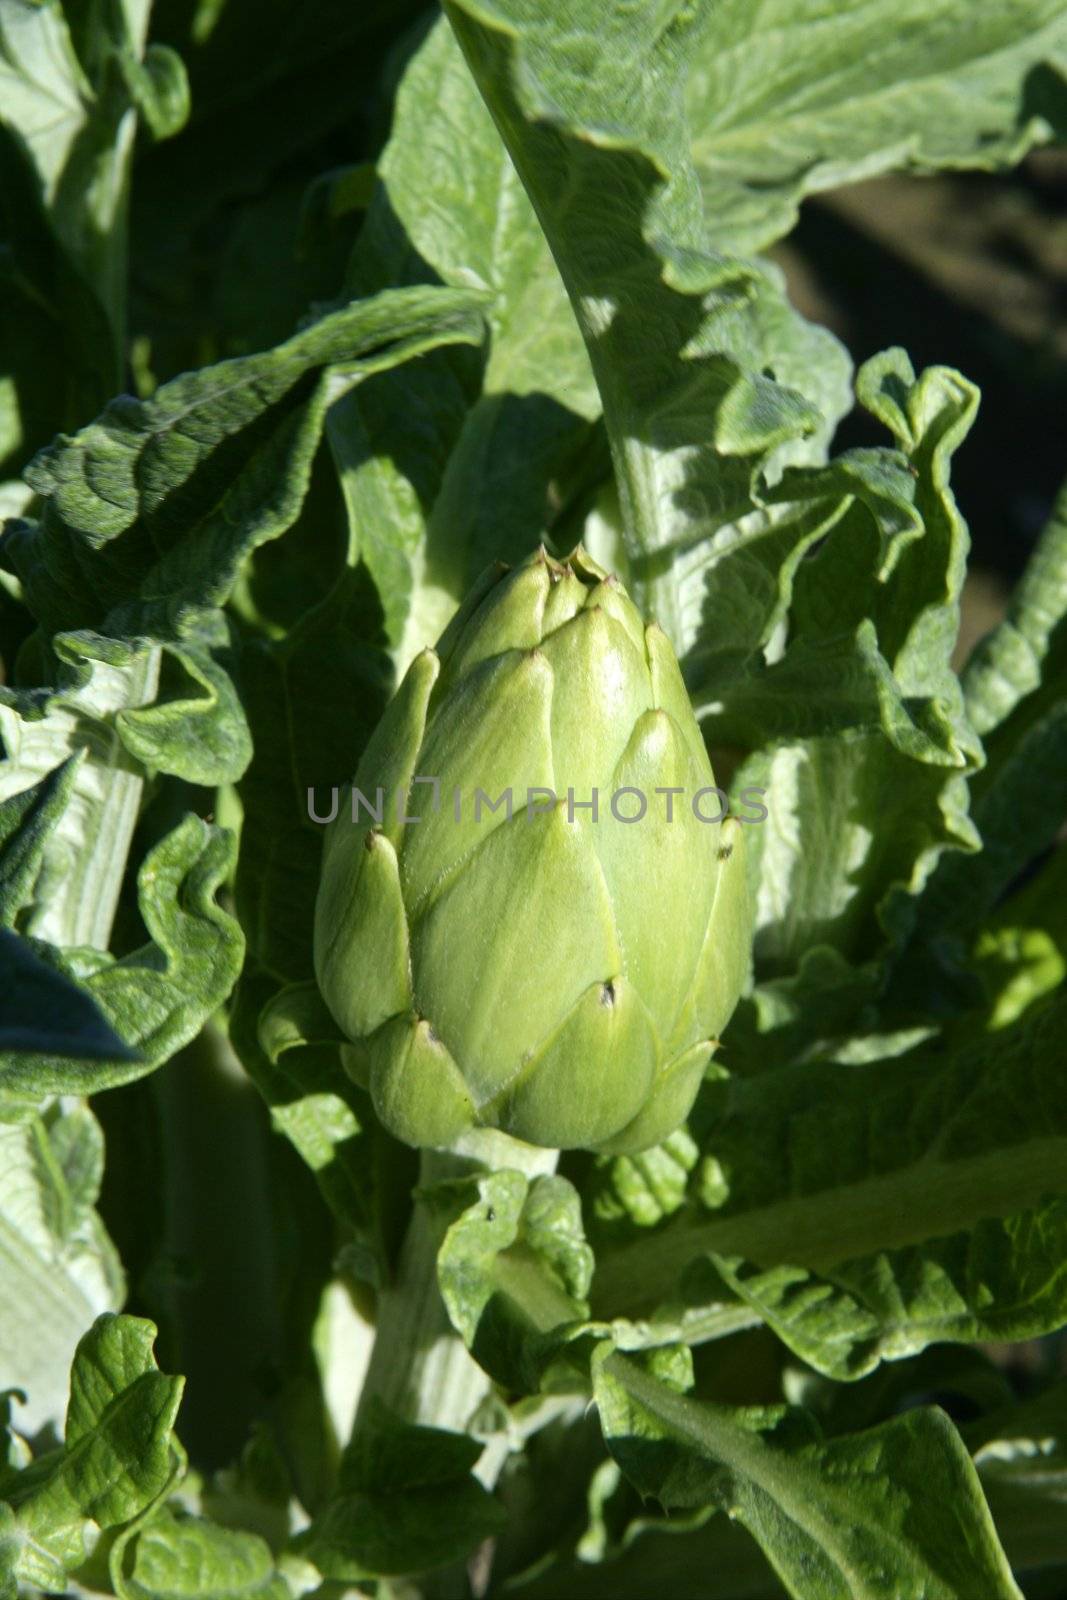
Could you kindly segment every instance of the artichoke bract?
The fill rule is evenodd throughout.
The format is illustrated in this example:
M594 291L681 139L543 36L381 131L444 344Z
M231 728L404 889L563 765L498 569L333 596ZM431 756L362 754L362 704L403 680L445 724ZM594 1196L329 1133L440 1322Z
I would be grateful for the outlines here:
M415 659L367 746L355 780L327 832L315 927L315 972L326 1003L349 1041L345 1065L370 1091L383 1124L415 1146L444 1147L472 1126L494 1127L534 1145L630 1152L660 1141L686 1117L746 975L751 933L740 824L726 816L671 645L656 624L646 625L624 589L580 548L562 563L539 551L519 568L487 573L440 639Z

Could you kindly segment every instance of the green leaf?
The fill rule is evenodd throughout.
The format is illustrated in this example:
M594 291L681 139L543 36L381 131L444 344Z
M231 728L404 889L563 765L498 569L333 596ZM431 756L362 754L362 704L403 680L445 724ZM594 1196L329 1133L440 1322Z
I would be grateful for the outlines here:
M190 106L189 86L183 62L176 52L165 45L153 44L148 49L142 63L127 55L120 57L120 69L131 99L155 139L166 139L180 132L188 119Z
M1047 712L1015 730L1012 748L996 751L996 766L976 780L972 816L984 844L976 860L951 855L942 861L920 904L917 938L920 943L954 937L968 945L1023 870L1057 840L1067 808L1067 692Z
M690 1174L699 1157L699 1149L687 1129L682 1127L662 1143L635 1155L598 1159L598 1182L593 1190L595 1214L600 1221L608 1223L627 1217L639 1226L652 1226L674 1213L684 1203Z
M0 1125L0 1272L5 1287L0 1306L0 1389L18 1385L29 1397L19 1423L30 1435L62 1415L70 1365L78 1339L95 1316L118 1306L124 1293L122 1269L94 1207L103 1173L103 1142L99 1126L87 1108L76 1105L64 1112L54 1107L44 1116L20 1125Z
M388 1278L390 1225L394 1208L401 1212L408 1203L408 1186L414 1170L414 1157L386 1135L376 1120L369 1097L357 1090L341 1065L337 1031L313 982L280 989L270 979L250 968L242 977L230 1027L244 1065L270 1109L272 1126L287 1138L313 1173L328 1207L350 1233L346 1250L346 1270L378 1286Z
M156 1512L124 1549L120 1572L113 1562L115 1592L124 1600L243 1600L289 1600L293 1592L277 1565L268 1543L254 1533L224 1527L166 1507Z
M1041 689L1043 676L1051 671L1058 679L1062 665L1062 634L1067 612L1067 484L1062 488L1045 529L1010 600L1006 618L975 647L964 668L963 681L970 717L977 731L984 736L1001 727L1025 700Z
M856 383L860 401L892 432L895 449L786 473L772 498L826 535L820 547L795 569L784 645L762 655L706 658L710 688L698 697L709 735L756 747L732 778L735 806L754 789L770 815L747 833L750 879L756 903L755 992L727 1033L723 1064L756 1071L797 1055L833 1054L865 1034L895 1031L897 1021L872 1022L870 1008L914 928L925 920L926 901L920 898L943 858L955 859L952 872L970 874L980 839L970 815L969 778L983 758L950 662L957 632L968 534L947 482L951 458L973 420L978 394L956 373L935 367L917 377L902 351L889 351L864 365ZM893 826L872 826L889 792L894 796ZM929 1023L910 1008L906 1025ZM945 1005L931 995L926 1011Z
M735 1L716 7L711 26L700 44L686 97L696 162L712 237L722 249L758 250L792 229L803 196L899 167L924 172L957 167L988 169L1016 164L1032 144L1049 138L1048 109L1041 97L1042 72L1067 56L1067 26L1057 0L1033 0L1007 9L992 0L971 0L963 12L955 0L909 1L902 7L845 0L828 11L818 0L776 0L757 8Z
M368 1576L420 1572L461 1559L502 1527L505 1513L470 1472L482 1451L478 1442L464 1435L404 1424L378 1404L362 1419L342 1463L339 1494L294 1542L295 1551L311 1560L326 1577L351 1582Z
M850 647L861 626L871 627L864 605L876 583L887 583L904 549L925 531L916 503L915 478L906 458L896 451L868 449L843 453L824 468L786 470L778 484L761 495L764 508L747 519L743 538L715 538L706 552L708 587L703 635L688 657L688 675L699 705L705 695L713 702L702 710L713 736L745 744L801 731L805 717L803 652L821 645L822 655ZM805 585L804 556L823 539L832 539L836 552L830 563L831 595L820 585ZM799 591L790 645L782 655L774 640L789 611L795 583ZM855 691L846 679L843 694L831 695L826 722L818 724L819 731L830 731L839 720L834 702L840 696L847 706ZM761 721L743 720L746 707L761 690L768 694ZM819 609L805 619L801 608L808 589ZM842 577L853 581L854 593L844 594ZM831 657L827 664L840 673L843 661ZM829 690L829 679L819 684L824 700ZM865 397L861 373L857 395ZM851 726L864 721L853 714ZM848 519L848 533L838 527Z
M206 613L181 641L156 649L143 639L121 640L84 630L56 635L51 644L60 664L56 688L38 691L0 690L0 726L9 759L0 766L0 795L23 795L27 779L42 771L51 783L57 756L69 751L63 808L50 810L51 826L36 855L40 878L27 930L58 944L92 944L105 949L143 789L144 769L170 772L191 782L210 784L236 777L249 762L248 729L234 686L223 665L228 653L228 632L219 613ZM170 660L184 688L190 678L207 692L192 697L171 688Z
M1050 1201L1003 1218L983 1220L967 1231L940 1233L954 1223L929 1224L939 1233L918 1246L888 1249L813 1272L794 1265L755 1269L737 1259L718 1256L711 1291L720 1300L722 1279L803 1359L818 1370L843 1381L869 1372L879 1360L905 1357L941 1341L1027 1340L1061 1329L1067 1318L1067 1283L1060 1264L1067 1239L1067 1208L1062 1201ZM701 1276L695 1273L683 1291L691 1298L702 1298Z
M517 1171L505 1170L485 1173L466 1186L466 1207L449 1227L437 1256L437 1277L449 1317L479 1364L499 1382L516 1392L536 1392L542 1367L555 1347L560 1329L585 1319L593 1259L583 1234L579 1198L570 1183L555 1175L540 1175L530 1182ZM452 1204L460 1204L464 1191L455 1191Z
M164 772L206 788L240 779L252 757L252 741L239 695L227 667L232 654L230 630L220 612L206 611L201 618L184 626L181 639L163 643L160 692L152 705L119 709L114 723L125 748L150 773ZM168 668L172 665L182 687L168 691Z
M0 164L22 166L21 183L42 226L29 232L21 216L13 224L19 264L31 270L18 287L39 312L43 305L45 338L52 345L57 321L73 348L94 357L95 372L79 375L79 385L110 392L121 384L127 288L127 212L137 110L159 138L181 126L187 94L181 63L171 50L153 45L145 52L149 6L65 7L56 0L8 0L0 13L0 141L5 147ZM25 390L33 387L32 359L17 362L14 379L21 410ZM68 419L46 400L51 432ZM98 325L88 339L78 323L86 315ZM32 270L45 263L43 276Z
M92 949L53 951L51 956L62 973L79 982L127 1048L120 1058L89 1064L53 1054L12 1054L0 1060L0 1089L21 1094L90 1093L143 1076L188 1042L228 996L240 970L244 945L238 923L215 902L215 892L231 871L234 849L233 836L190 815L147 855L138 875L139 907L151 942L117 960Z
M710 254L683 102L690 70L709 34L710 7L587 7L580 19L563 2L533 6L525 0L496 0L491 6L450 0L445 10L541 221L572 300L600 391L618 482L631 585L641 606L662 622L680 655L690 646L700 626L710 539L736 540L738 522L754 509L753 486L761 468L775 476L787 461L822 459L831 423L847 408L848 360L830 335L803 322L785 303L779 278L769 268ZM633 94L634 73L640 70L642 93Z
M172 1432L184 1380L160 1374L150 1350L157 1331L151 1323L130 1317L101 1316L79 1342L72 1366L65 1443L45 1470L28 1473L26 1493L15 1492L15 1535L21 1542L16 1569L23 1581L41 1588L65 1590L67 1573L88 1558L101 1532L132 1521L153 1502L173 1478L176 1458Z
M653 1494L667 1506L690 1507L711 1502L741 1521L761 1546L789 1593L803 1600L891 1600L905 1591L945 1600L968 1594L1018 1600L1019 1593L999 1543L971 1460L947 1416L935 1409L918 1409L866 1432L829 1441L812 1440L800 1420L785 1413L738 1412L683 1397L604 1345L598 1353L594 1369L596 1402L612 1453L643 1494Z
M1064 1005L1051 1004L1033 1018L955 1052L918 1048L896 1058L853 1065L811 1063L707 1087L702 1164L695 1175L690 1206L663 1227L598 1258L593 1307L600 1316L627 1314L678 1293L692 1304L727 1283L813 1366L838 1378L857 1377L882 1359L906 1356L935 1341L1032 1338L1067 1322L1067 1273L1063 1269L1067 1114L1055 1042L1063 1025ZM706 1285L702 1269L685 1267L710 1250L716 1269Z
M49 631L102 625L117 607L126 633L181 638L181 623L227 599L243 560L255 547L287 530L301 506L326 407L350 386L444 341L478 342L482 334L477 309L484 298L473 291L427 288L389 291L320 316L281 346L176 377L145 402L124 396L112 401L98 420L39 454L27 474L44 507L39 523L12 525L3 544L5 558L19 575L33 613Z
M1067 489L1064 489L1012 599L1005 619L973 652L964 671L963 686L969 712L986 744L987 763L973 783L973 816L984 842L978 860L943 859L922 900L920 932L925 945L947 938L969 946L989 914L1022 870L1057 838L1067 803Z
M1046 866L1003 902L996 914L987 920L973 947L973 962L989 1000L988 1027L1003 1027L1017 1020L1034 1002L1055 991L1067 973L1067 853L1062 848L1055 851Z
M908 502L866 500L871 520L844 517L797 576L791 615L791 643L769 675L782 677L780 695L789 694L791 660L804 661L855 627L856 667L864 660L872 713L855 718L853 737L813 737L808 744L792 742L755 758L735 780L764 786L771 796L772 821L751 831L754 880L761 884L757 908L757 950L782 968L812 942L811 931L852 959L870 956L872 933L899 942L915 917L915 899L946 847L974 850L979 842L968 817L964 773L980 765L981 753L950 664L957 628L968 535L948 485L949 462L973 420L978 398L974 388L946 369L931 369L917 379L903 352L891 351L866 363L857 380L857 396L892 432L912 478L921 536L899 544L887 571L886 541ZM876 795L892 789L897 810L894 828L870 830L868 820L879 812ZM797 701L817 685L799 675L794 690ZM814 476L817 489L835 471Z
M368 395L352 394L331 414L329 430L348 509L353 551L367 561L382 597L386 629L402 667L416 650L437 637L474 579L492 559L522 557L542 538L552 517L553 486L600 409L589 364L567 295L527 196L446 23L440 19L412 58L398 89L391 137L377 165L378 181L348 274L358 291L437 278L459 287L474 284L488 292L489 347L482 367L450 352L395 375Z
M364 745L385 703L388 676L383 654L366 641L367 623L357 577L343 574L329 594L277 642L251 641L242 652L241 680L256 752L239 788L244 816L236 890L238 909L252 948L262 965L282 980L304 980L312 975L312 933L324 829L318 818L327 818L342 786L351 781Z

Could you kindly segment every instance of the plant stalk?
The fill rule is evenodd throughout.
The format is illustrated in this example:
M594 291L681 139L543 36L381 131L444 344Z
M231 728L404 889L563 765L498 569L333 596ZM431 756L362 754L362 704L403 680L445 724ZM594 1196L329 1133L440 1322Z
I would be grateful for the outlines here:
M423 1150L413 1212L394 1280L379 1295L375 1340L357 1415L357 1427L373 1397L410 1423L465 1433L474 1412L490 1391L491 1383L452 1326L438 1285L437 1256L451 1221L425 1192L440 1183L468 1176L477 1169L514 1169L530 1177L554 1171L559 1151L536 1148L487 1129L465 1135L448 1151Z

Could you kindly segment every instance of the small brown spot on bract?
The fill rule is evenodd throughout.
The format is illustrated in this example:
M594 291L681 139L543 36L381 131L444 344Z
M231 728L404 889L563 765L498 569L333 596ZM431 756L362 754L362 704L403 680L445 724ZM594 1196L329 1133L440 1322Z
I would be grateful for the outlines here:
M723 861L727 860L732 856L734 845L731 843L720 846L718 853L718 860Z
M364 841L364 848L369 852L374 850L380 837L379 829L370 829L365 836Z
M613 1006L616 999L616 992L614 982L610 980L603 985L601 993L601 1004L605 1006Z
M491 1206L487 1208L486 1216L486 1220L491 1223L495 1221L495 1211Z

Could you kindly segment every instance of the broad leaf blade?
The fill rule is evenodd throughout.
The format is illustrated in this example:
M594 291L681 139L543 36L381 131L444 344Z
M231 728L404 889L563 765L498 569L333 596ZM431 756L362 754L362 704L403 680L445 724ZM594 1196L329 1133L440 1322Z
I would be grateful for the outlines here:
M328 425L350 519L352 551L367 561L381 593L386 629L402 669L415 651L437 638L467 589L491 559L521 557L543 537L553 517L557 481L600 409L589 363L570 305L534 211L444 19L440 19L412 58L398 89L391 137L377 166L377 184L350 268L349 280L360 293L394 283L441 280L459 287L474 284L488 292L489 346L482 361L462 352L443 352L418 367L397 372L369 394L355 392L334 410Z
M573 303L600 391L617 476L633 585L644 608L657 616L681 653L691 644L699 626L707 539L730 539L732 526L754 509L753 484L761 466L777 471L785 461L821 457L832 420L846 408L847 361L832 338L804 323L785 303L779 283L766 268L709 253L699 189L689 150L683 99L691 63L708 38L710 8L590 6L578 18L571 7L511 0L475 5L456 0L445 8L541 221ZM631 92L639 70L643 93Z
M113 401L97 421L37 455L29 476L45 507L39 525L15 524L6 536L5 557L19 574L34 615L50 630L100 625L117 606L134 631L171 635L184 616L221 604L230 593L242 561L257 545L284 532L300 509L326 406L346 385L442 342L480 340L479 297L475 292L428 288L390 291L321 316L279 347L177 377L144 402L125 396ZM335 365L341 370L337 390L321 374Z
M803 196L899 167L924 172L956 167L988 169L1015 164L1032 144L1049 137L1048 113L1055 115L1056 72L1067 62L1067 24L1057 0L1034 0L1008 8L992 0L905 0L903 6L844 0L828 9L818 0L779 0L755 7L738 0L718 5L689 84L687 104L693 132L693 150L713 239L723 248L747 251L762 248L791 229ZM1048 79L1048 98L1042 95L1043 72Z
M868 1432L827 1441L806 1439L790 1418L730 1411L688 1399L639 1369L635 1362L603 1349L595 1365L596 1399L611 1451L642 1492L683 1508L713 1502L745 1524L796 1600L891 1600L910 1589L936 1600L955 1600L961 1593L1016 1600L1020 1595L998 1541L973 1465L955 1429L942 1412L918 1409Z

